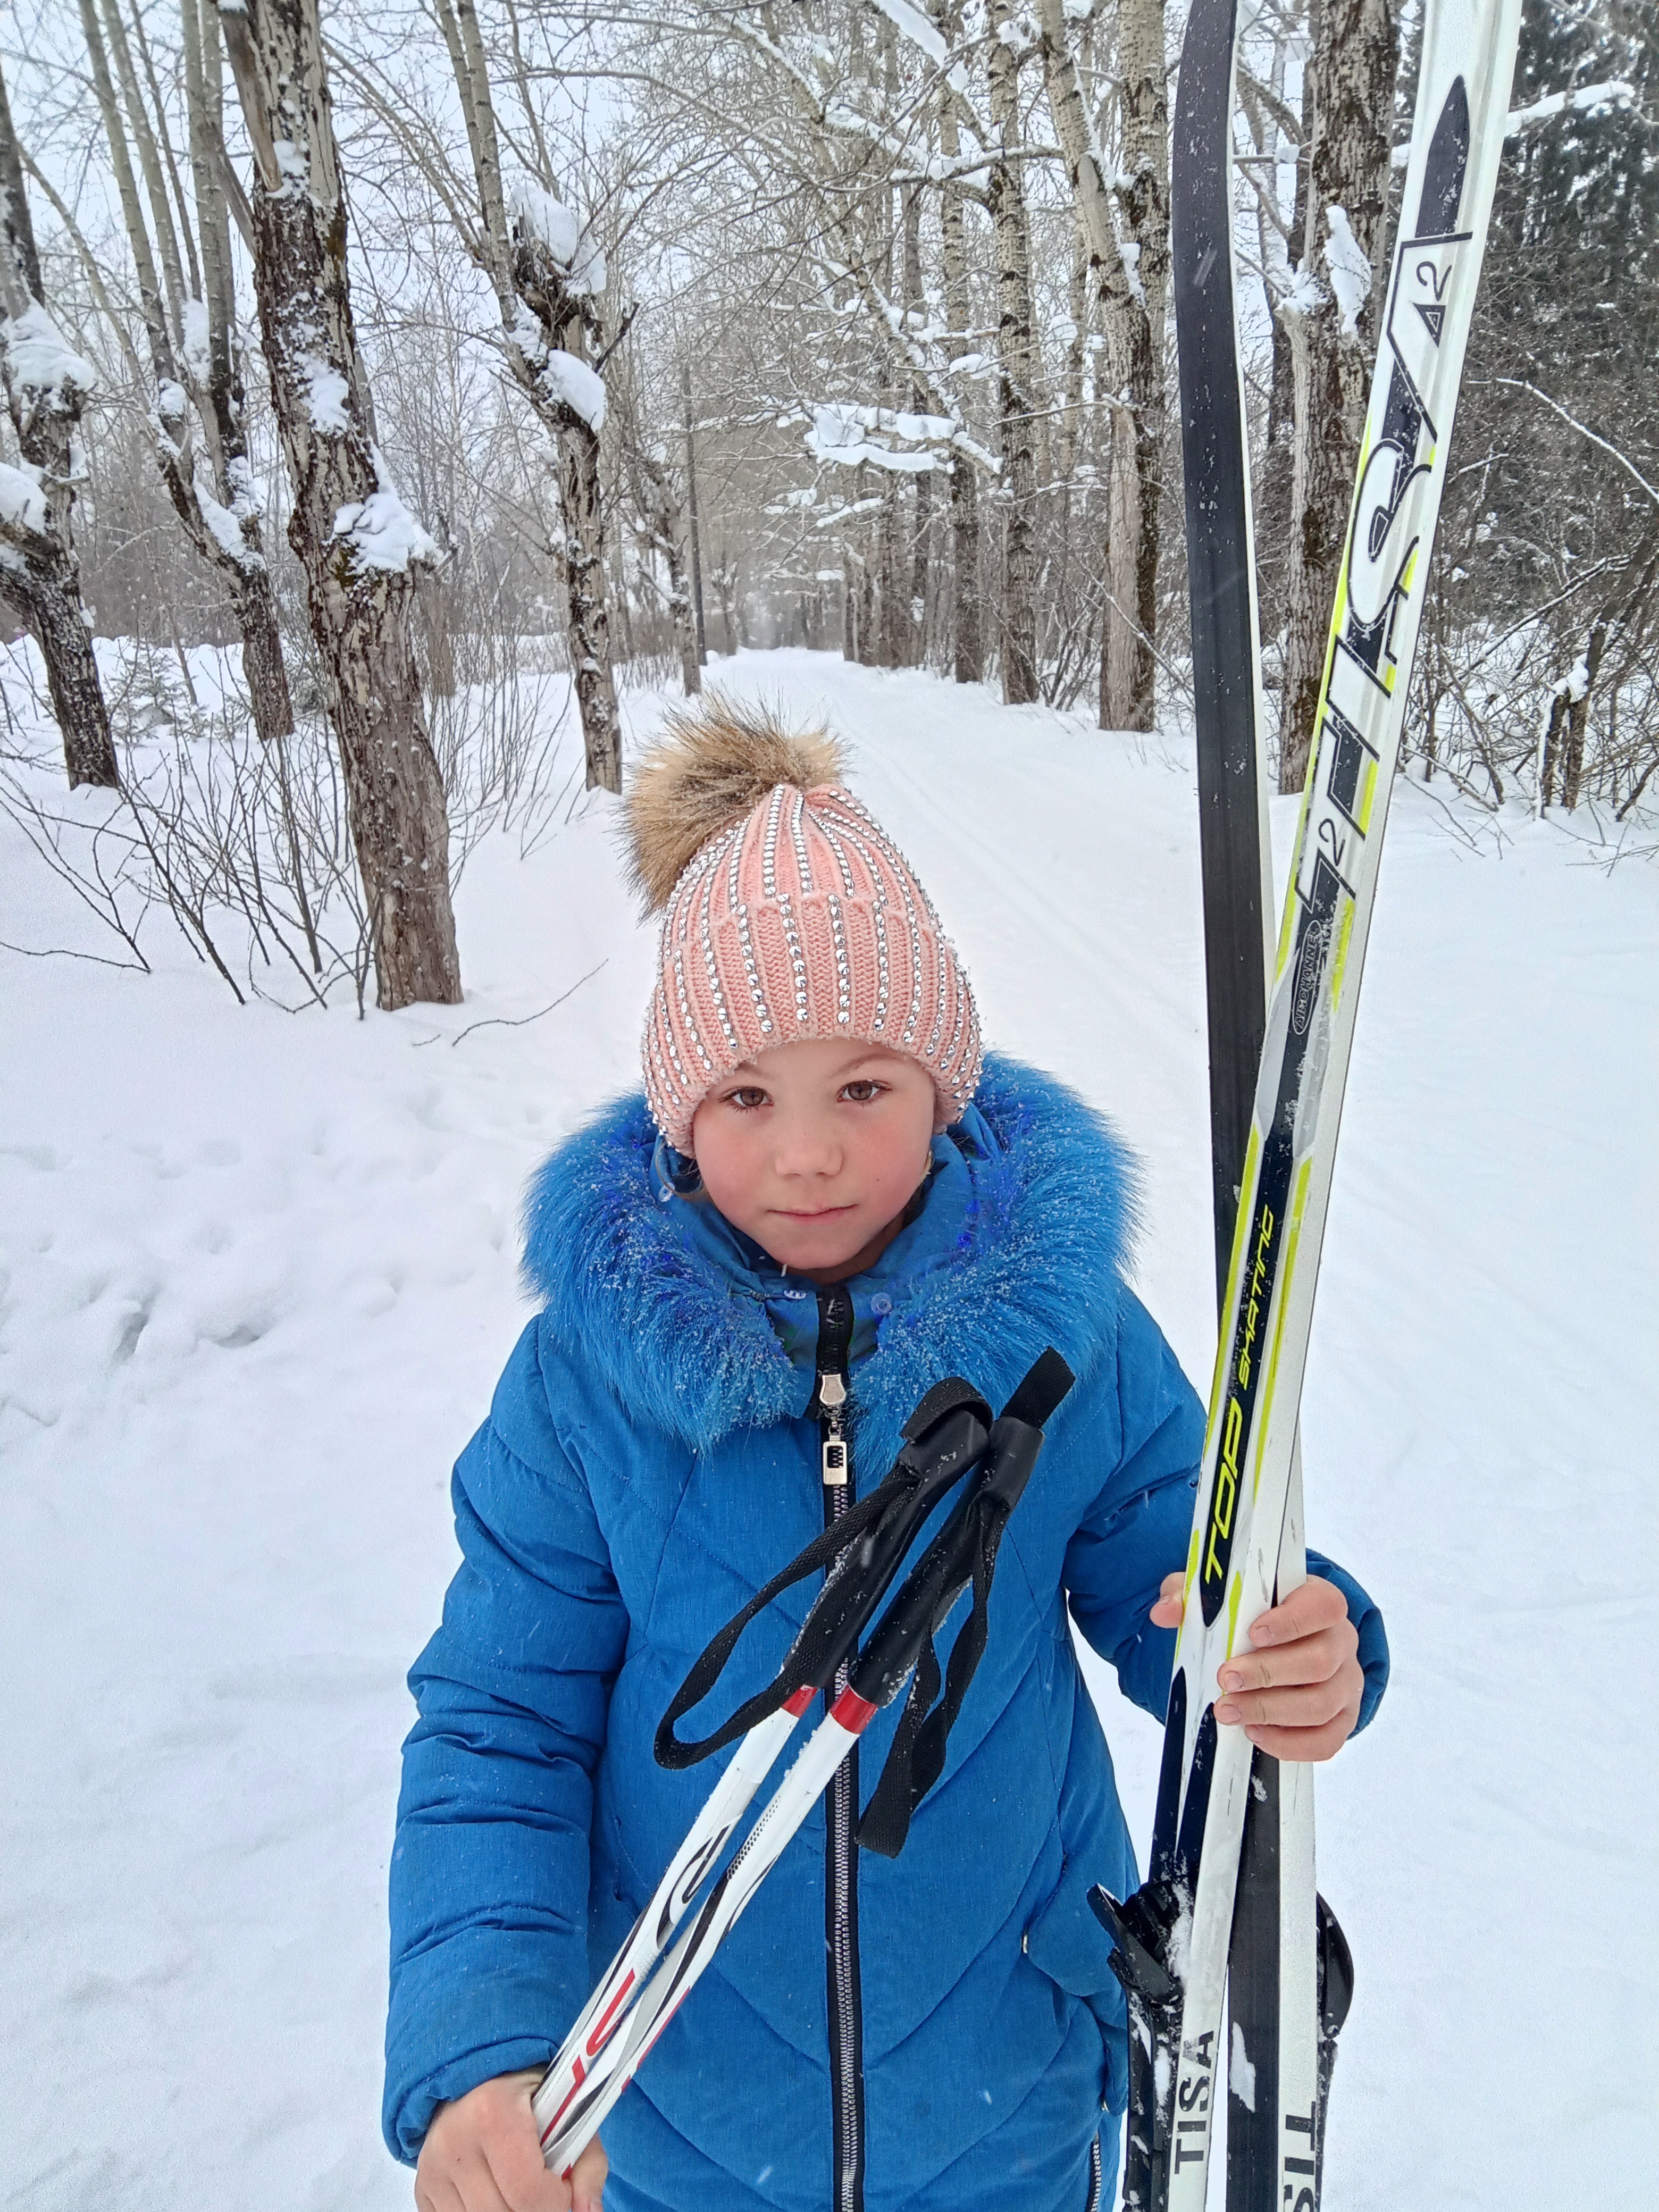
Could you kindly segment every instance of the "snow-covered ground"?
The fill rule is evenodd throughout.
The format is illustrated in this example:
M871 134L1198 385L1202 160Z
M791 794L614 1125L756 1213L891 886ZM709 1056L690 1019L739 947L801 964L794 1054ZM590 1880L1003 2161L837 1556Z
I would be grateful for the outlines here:
M623 896L601 800L521 860L514 838L475 850L459 899L466 1006L386 1016L245 1007L156 925L151 977L0 951L0 1677L5 1686L0 1869L0 2203L21 2211L380 2212L410 2200L377 2136L386 1874L409 1662L432 1626L453 1558L446 1480L525 1314L515 1281L515 1207L531 1167L599 1099L629 1084L652 947ZM1565 2201L1626 2212L1652 2203L1656 1993L1654 1718L1656 1218L1653 1155L1659 876L1640 858L1613 866L1561 828L1455 811L1411 785L1396 797L1343 1136L1304 1420L1310 1528L1385 1605L1395 1684L1376 1727L1320 1780L1322 1880L1352 1941L1358 1987L1336 2079L1327 2184L1331 2212L1394 2212L1420 2201L1508 2212ZM1182 739L1131 740L915 675L881 677L801 653L723 664L722 681L829 712L854 744L860 789L909 850L969 962L994 1042L1054 1067L1116 1115L1148 1169L1141 1287L1193 1373L1207 1382L1213 1340L1195 823L1190 759ZM0 938L106 951L9 831L0 841ZM1143 1843L1158 1734L1105 1686L1101 1703ZM631 736L648 731L657 702L631 696Z

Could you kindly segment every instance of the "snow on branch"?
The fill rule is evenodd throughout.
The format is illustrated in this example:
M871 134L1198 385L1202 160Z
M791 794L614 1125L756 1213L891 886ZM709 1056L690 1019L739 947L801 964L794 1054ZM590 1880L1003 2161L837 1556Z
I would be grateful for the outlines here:
M872 0L876 11L884 16L939 69L953 92L964 101L970 98L970 85L967 70L960 59L954 59L941 32L915 0Z
M40 468L26 462L21 467L0 463L0 530L21 537L45 538L47 534L48 514Z
M804 442L819 464L855 467L865 463L896 474L924 474L934 469L951 470L950 452L960 451L993 475L1000 471L999 461L969 437L959 421L945 416L920 414L841 403L817 404Z
M605 254L578 213L527 175L520 174L510 181L507 195L511 213L520 231L544 246L565 276L565 287L573 298L602 294L607 280Z
M404 574L416 567L438 567L442 557L438 545L403 501L377 447L370 448L377 478L377 489L364 500L343 504L336 513L331 540L348 544L362 568Z
M591 366L568 350L551 347L536 366L537 379L550 395L583 421L597 434L601 429L605 415L606 396L604 380Z
M1638 96L1635 86L1624 80L1610 80L1551 94L1525 107L1509 112L1506 122L1506 136L1516 136L1528 126L1565 112L1582 112L1633 106Z
M94 389L97 379L93 367L67 343L41 302L32 299L21 313L5 319L3 337L9 380L28 392L34 405L46 402L61 411L69 412Z
M1323 250L1333 291L1340 313L1342 336L1352 340L1358 336L1358 320L1370 298L1373 278L1372 265L1355 239L1345 208L1332 203L1326 209L1328 234Z

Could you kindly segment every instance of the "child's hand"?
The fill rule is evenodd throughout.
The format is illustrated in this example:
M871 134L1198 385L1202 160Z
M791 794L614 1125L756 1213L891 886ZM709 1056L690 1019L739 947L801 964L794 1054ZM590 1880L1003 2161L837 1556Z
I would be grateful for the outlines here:
M1346 1740L1358 1720L1364 1677L1357 1658L1358 1638L1340 1590L1323 1578L1311 1577L1279 1605L1261 1615L1249 1632L1253 1651L1236 1653L1218 1671L1216 1717L1222 1724L1242 1724L1250 1742L1281 1761L1315 1762L1329 1759ZM1178 1627L1182 1616L1183 1575L1179 1571L1165 1577L1149 1618L1159 1628Z
M544 2069L497 2076L438 2109L422 2148L414 2185L417 2212L601 2212L604 2185L608 2169L605 2154L597 2137L576 2161L570 2184L548 2171L543 2162L530 2100Z

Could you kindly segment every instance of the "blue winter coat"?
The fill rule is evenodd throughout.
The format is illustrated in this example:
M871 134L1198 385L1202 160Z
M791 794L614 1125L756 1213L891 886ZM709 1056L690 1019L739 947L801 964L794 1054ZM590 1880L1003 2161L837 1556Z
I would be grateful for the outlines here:
M662 1198L643 1100L605 1112L546 1164L528 1206L526 1270L546 1304L522 1337L453 1484L463 1564L410 1680L421 1716L407 1742L391 1886L392 1975L383 2124L395 2154L413 2161L435 2107L495 2075L546 2061L627 1932L720 1770L663 1771L651 1753L656 1724L693 1659L720 1626L823 1528L817 1424L804 1416L813 1387L817 1300L700 1199ZM1124 2008L1085 1891L1097 1881L1121 1896L1138 1879L1104 1739L1074 1659L1066 1613L1149 1714L1164 1711L1174 1638L1146 1623L1162 1576L1186 1558L1203 1411L1158 1329L1121 1279L1134 1202L1124 1154L1104 1125L1070 1092L1029 1069L993 1060L965 1120L937 1140L923 1208L852 1291L854 1476L861 1493L887 1472L908 1413L933 1382L957 1371L998 1407L1044 1346L1058 1347L1078 1376L1005 1539L991 1602L989 1644L950 1741L948 1765L896 1862L860 1853L857 1872L867 2212L1084 2212L1097 2131L1109 2183L1127 2083ZM820 1809L799 1832L605 2126L612 2212L826 2212L833 2199L824 1925L825 1825ZM814 1593L805 1583L750 1628L715 1693L682 1732L699 1733L773 1674ZM1380 1618L1362 1591L1325 1562L1310 1562L1340 1583L1359 1627L1370 1716L1387 1673ZM864 1738L863 1796L874 1785L900 1706Z

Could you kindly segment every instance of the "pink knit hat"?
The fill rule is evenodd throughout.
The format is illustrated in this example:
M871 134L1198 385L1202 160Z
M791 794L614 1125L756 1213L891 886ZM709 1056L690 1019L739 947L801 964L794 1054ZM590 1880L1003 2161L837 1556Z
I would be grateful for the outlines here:
M841 781L839 749L824 732L793 736L766 712L711 696L698 711L670 715L667 738L636 770L629 798L634 878L653 906L665 906L655 983L641 1048L648 1101L658 1126L675 1148L687 1150L696 1110L715 1085L744 1061L799 1037L863 1039L913 1056L932 1076L947 1122L959 1118L975 1089L982 1055L975 1001L965 974L908 860Z

